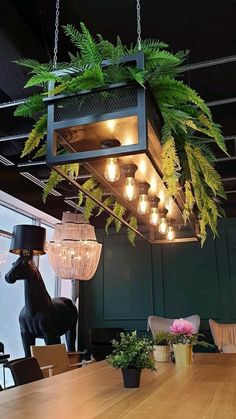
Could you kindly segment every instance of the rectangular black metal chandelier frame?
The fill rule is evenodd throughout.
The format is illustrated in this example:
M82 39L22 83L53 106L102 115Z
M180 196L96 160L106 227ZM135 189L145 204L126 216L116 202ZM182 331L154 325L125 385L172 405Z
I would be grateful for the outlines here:
M47 152L46 157L46 161L49 166L62 165L77 162L87 161L93 159L135 154L145 152L152 162L155 167L156 165L148 150L148 134L147 121L149 121L154 129L159 139L162 122L162 117L152 96L148 89L136 83L116 83L116 84L70 94L57 95L45 98L48 108ZM72 147L68 144L67 154L57 154L57 132L62 129L85 125L97 122L128 117L130 116L137 117L137 132L138 142L134 144L126 145L104 149L100 149L85 151L74 151ZM132 66L134 63L137 69L144 69L144 57L143 53L138 53L134 55L125 57L119 62ZM105 61L102 65L107 66L111 65L110 61ZM49 92L54 88L54 83L50 83Z

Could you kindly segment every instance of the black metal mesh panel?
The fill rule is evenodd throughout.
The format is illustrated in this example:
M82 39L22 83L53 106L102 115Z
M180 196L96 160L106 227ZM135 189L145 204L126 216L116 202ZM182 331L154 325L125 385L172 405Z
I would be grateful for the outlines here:
M102 92L92 93L86 95L65 99L59 103L55 104L54 113L54 121L56 122L71 119L83 117L97 114L97 115L115 111L122 110L138 106L137 105L137 88L131 87L126 88L122 87L122 88L113 89Z

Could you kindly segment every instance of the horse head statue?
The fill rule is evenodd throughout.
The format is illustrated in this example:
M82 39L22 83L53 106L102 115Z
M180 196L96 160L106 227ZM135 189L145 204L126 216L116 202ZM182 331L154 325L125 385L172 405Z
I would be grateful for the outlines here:
M7 282L12 284L16 282L18 280L23 280L27 279L31 274L32 277L32 272L35 272L36 265L34 263L31 256L20 256L13 264L12 268L10 270L5 276L5 278Z

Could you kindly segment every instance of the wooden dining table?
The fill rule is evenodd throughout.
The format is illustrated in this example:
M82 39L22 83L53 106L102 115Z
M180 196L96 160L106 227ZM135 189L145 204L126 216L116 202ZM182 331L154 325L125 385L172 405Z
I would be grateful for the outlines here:
M1 392L0 397L0 419L76 419L103 418L162 419L231 419L236 418L236 354L195 354L193 364L186 367L178 367L172 363L157 363L157 373L146 370L142 371L140 388L134 389L124 389L120 370L114 369L104 361L95 363L79 369Z

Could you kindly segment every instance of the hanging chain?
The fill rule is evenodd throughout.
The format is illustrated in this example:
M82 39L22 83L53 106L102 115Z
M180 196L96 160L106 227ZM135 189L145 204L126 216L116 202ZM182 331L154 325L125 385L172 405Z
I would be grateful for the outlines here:
M54 43L54 49L53 66L54 71L57 67L57 60L58 48L58 44L59 26L59 16L60 0L56 0L56 9L55 22L55 26Z
M141 23L140 6L140 0L137 0L137 9L136 7L137 15L137 42L138 50L141 51Z

